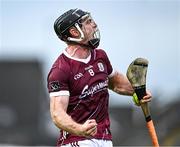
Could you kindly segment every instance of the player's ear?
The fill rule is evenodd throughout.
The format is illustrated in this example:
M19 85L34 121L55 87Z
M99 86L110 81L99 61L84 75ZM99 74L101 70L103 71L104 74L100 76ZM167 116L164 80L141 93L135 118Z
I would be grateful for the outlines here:
M75 27L71 27L69 30L69 32L71 36L76 38L79 37L80 33L79 32Z

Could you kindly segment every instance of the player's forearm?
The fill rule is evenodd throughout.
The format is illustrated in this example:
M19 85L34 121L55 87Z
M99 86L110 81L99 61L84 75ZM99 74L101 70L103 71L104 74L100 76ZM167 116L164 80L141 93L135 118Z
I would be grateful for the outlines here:
M123 87L121 86L115 86L112 90L117 93L122 95L126 95L131 96L133 95L134 91L135 90L131 89L132 88L127 86L129 85Z
M60 112L54 112L51 114L53 122L54 122L57 127L72 134L78 135L82 135L80 134L81 130L80 132L81 126L81 124L76 123L66 112L62 111Z
M110 89L119 94L126 95L133 95L134 91L129 81L126 76L125 76L122 74L118 72L117 71L111 79L109 79L109 89Z

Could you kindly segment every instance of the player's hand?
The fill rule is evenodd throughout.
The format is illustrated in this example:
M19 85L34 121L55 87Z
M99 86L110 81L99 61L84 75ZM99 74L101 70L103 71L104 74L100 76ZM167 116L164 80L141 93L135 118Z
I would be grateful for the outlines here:
M146 95L144 96L142 100L140 100L140 102L141 104L146 103L151 101L152 97L151 93L149 92L151 91L146 91Z
M137 96L135 92L133 95L133 100L135 104L135 105L140 106L140 105L151 101L152 97L151 93L148 91L146 91L146 95L143 97L144 98L139 101L138 97Z
M97 125L96 120L92 119L89 120L88 120L83 124L81 125L80 134L82 136L90 137L95 135L97 132Z

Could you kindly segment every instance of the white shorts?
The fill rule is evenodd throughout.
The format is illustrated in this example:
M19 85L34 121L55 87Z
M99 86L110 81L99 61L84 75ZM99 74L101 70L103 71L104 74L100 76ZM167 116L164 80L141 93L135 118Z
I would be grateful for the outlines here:
M64 145L60 146L63 147L113 147L112 142L111 140L107 140L97 139L87 139L89 140L84 140L76 142L71 143Z

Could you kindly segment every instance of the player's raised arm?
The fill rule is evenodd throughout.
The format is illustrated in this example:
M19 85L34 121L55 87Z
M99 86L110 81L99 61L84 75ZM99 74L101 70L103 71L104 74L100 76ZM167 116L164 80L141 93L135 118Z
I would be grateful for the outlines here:
M134 91L129 81L126 76L125 77L122 73L115 71L115 72L112 77L109 78L109 84L108 82L109 89L110 89L119 94L126 95L132 95Z
M80 136L92 136L96 134L97 128L96 129L97 124L95 120L88 120L83 124L76 123L70 116L66 113L68 104L69 102L69 96L52 96L50 99L50 110L51 116L53 121L57 127L72 134L74 134Z

